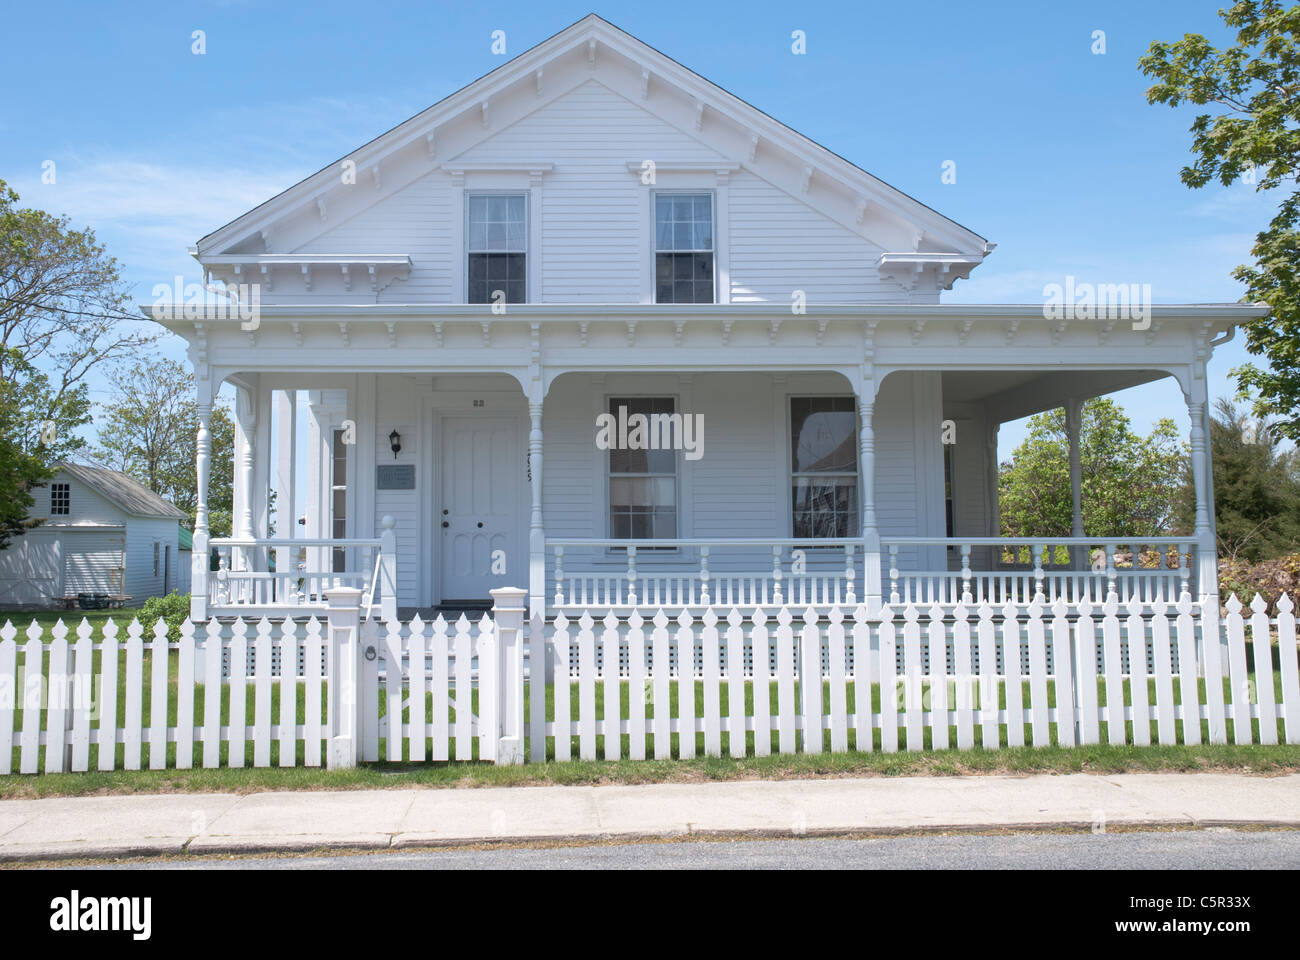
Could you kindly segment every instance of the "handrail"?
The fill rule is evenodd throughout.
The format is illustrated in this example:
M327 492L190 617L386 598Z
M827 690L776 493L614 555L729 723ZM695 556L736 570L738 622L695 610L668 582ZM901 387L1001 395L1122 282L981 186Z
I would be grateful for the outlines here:
M373 618L374 608L374 599L380 576L382 560L382 554L376 552L375 560L369 592L366 595L366 619L367 621Z
M757 538L690 538L656 539L578 538L546 538L545 543L546 547L563 546L630 546L639 547L704 546L740 546L763 547L786 546L840 547L847 545L861 545L864 541L862 537L831 538L793 538L777 539L761 537Z
M1024 546L1047 545L1056 546L1113 544L1120 545L1136 544L1147 545L1175 545L1196 543L1196 537L1192 535L1182 536L1155 536L1149 537L1129 536L1073 537L951 537L899 537L886 535L881 537L882 544L939 546L944 545L958 546L962 545L981 546Z
M312 538L291 539L274 538L214 538L209 541L211 546L237 546L244 547L267 546L292 547L297 546L320 547L338 547L343 548L352 547L381 546L383 541L379 538L351 539Z

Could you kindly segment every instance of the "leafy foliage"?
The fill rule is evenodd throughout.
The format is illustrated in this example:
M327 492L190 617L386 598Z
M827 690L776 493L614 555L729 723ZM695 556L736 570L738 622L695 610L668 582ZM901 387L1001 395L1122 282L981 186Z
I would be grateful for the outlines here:
M168 639L177 642L181 637L180 628L190 611L190 595L174 590L165 596L150 597L141 608L138 615L139 622L146 628L146 636L151 636L153 627L160 618L168 625Z
M1254 266L1237 266L1232 275L1247 285L1246 299L1267 302L1272 316L1245 327L1246 345L1251 354L1268 358L1269 368L1248 364L1235 371L1242 395L1256 391L1255 411L1258 416L1279 416L1275 429L1293 440L1300 439L1300 260L1300 192L1297 188L1297 172L1300 167L1300 51L1295 43L1300 26L1300 7L1275 0L1245 0L1220 13L1226 25L1237 30L1235 45L1219 51L1200 34L1188 34L1175 43L1153 42L1138 64L1143 72L1158 81L1147 90L1147 101L1176 107L1185 102L1200 106L1213 105L1217 112L1198 114L1191 125L1193 162L1181 170L1181 180L1189 187L1200 188L1214 180L1229 186L1249 171L1254 177L1257 191L1288 190L1268 227L1257 235L1252 251Z
M1110 398L1096 398L1082 405L1080 448L1084 533L1088 536L1124 537L1161 536L1172 526L1175 499L1182 482L1186 455L1171 419L1161 419L1146 438L1135 433L1122 409ZM1056 409L1029 418L1029 436L999 468L999 511L1003 535L1015 537L1065 537L1071 535L1072 521L1068 436L1064 409Z

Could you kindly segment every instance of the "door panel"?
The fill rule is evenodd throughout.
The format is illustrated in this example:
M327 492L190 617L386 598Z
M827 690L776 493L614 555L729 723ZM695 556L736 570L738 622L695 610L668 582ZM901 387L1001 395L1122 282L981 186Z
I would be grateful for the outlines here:
M474 417L449 417L442 419L442 491L438 523L441 546L441 596L444 602L451 600L487 601L490 588L509 585L518 580L521 572L514 569L519 544L518 513L522 468L519 458L519 429L514 419ZM503 563L505 572L494 572L494 563L499 571Z

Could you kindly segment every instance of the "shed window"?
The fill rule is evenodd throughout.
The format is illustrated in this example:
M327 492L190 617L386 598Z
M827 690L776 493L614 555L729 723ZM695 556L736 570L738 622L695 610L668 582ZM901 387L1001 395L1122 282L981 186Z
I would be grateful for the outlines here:
M53 483L51 487L51 504L50 511L51 515L70 515L70 485L66 483Z
M469 303L484 304L496 302L526 303L527 217L526 194L470 194L467 199L467 295Z
M153 575L158 576L160 572L160 543L156 541L153 544Z

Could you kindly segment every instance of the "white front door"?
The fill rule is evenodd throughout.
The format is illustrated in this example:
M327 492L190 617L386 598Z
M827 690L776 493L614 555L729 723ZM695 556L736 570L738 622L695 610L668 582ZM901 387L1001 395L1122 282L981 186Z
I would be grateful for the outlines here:
M519 425L515 418L447 417L442 419L441 494L437 521L441 544L441 602L489 600L489 589L517 584L526 572L512 569L518 561L519 531L519 497L523 467L519 455Z

